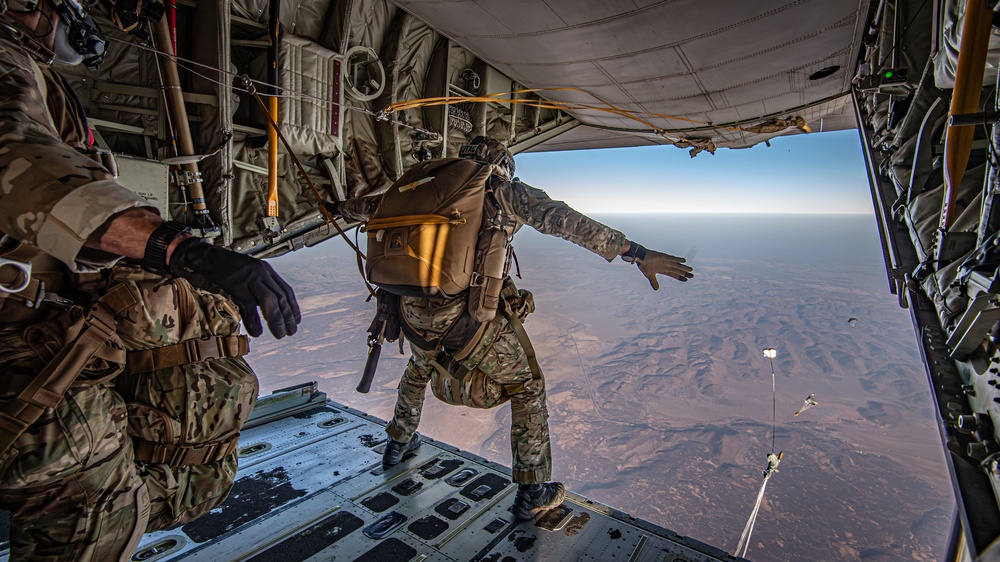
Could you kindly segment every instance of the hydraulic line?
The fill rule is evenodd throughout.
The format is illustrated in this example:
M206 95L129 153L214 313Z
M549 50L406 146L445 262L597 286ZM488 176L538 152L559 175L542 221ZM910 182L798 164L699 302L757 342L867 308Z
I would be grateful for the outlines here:
M171 113L173 123L176 128L179 156L194 156L195 152L182 92L170 34L169 24L166 18L161 18L156 25L156 39L158 47L167 56L159 57L167 81L164 85L168 99L167 110ZM212 220L207 207L199 169L196 162L183 164L188 194L195 217L194 226L201 230L206 236L220 231Z
M675 142L689 141L653 124L646 119L656 118L687 122L722 130L755 132L739 126L721 126L706 122L675 115L642 112L620 108L585 90L573 87L551 87L549 88L532 88L487 94L480 96L448 96L421 98L394 103L385 107L380 114L384 119L391 113L413 108L456 104L473 102L480 103L498 103L514 105L524 105L537 108L566 111L575 110L591 110L609 113L639 122L659 136ZM582 93L594 99L596 104L557 101L544 99L518 98L518 94L537 94L541 92L557 92L565 91Z

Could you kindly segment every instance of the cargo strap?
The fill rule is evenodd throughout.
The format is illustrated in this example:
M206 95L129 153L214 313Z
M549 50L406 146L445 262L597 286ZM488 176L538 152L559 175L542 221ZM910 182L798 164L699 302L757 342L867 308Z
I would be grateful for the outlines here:
M126 373L131 374L142 373L221 358L240 357L249 353L249 338L244 335L232 335L228 336L210 336L205 338L184 340L179 343L157 348L131 351L127 352Z
M180 444L170 444L156 443L139 438L133 437L133 448L136 461L152 464L166 464L173 467L191 466L202 465L221 461L238 449L238 433L220 441L192 445Z
M506 299L502 299L502 302L500 311L510 324L514 330L518 340L520 342L528 361L532 375L532 380L542 380L542 372L538 364L534 350L529 338L518 316L511 309ZM504 385L505 392L509 395L517 394L524 391L525 387L524 383L520 383L513 385Z
M410 215L377 219L373 219L367 222L364 228L369 237L377 237L377 231L385 229L419 225L450 224L455 225L465 224L468 221L463 217L450 217L441 215L429 214L419 214L417 215Z
M108 340L115 335L119 316L141 300L133 284L119 284L110 290L90 308L79 335L71 342L63 347L25 389L0 412L0 456L1 458L29 426L38 420L47 408L55 408L61 401L64 394L77 379L90 359L99 355Z

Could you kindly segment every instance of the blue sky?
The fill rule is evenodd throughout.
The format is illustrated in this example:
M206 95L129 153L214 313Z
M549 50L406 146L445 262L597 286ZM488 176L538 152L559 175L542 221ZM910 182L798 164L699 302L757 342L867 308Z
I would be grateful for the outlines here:
M770 213L793 214L872 214L872 202L857 130L847 130L774 138L769 147L762 143L749 149L719 149L714 155L704 152L691 159L687 150L666 146L519 154L516 158L517 175L527 183L544 190L555 199L563 200L577 210L586 213Z

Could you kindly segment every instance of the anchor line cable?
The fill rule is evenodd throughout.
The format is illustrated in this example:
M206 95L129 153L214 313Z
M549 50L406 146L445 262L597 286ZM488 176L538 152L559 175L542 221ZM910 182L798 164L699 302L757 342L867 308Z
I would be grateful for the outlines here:
M375 296L375 291L365 276L362 261L364 255L356 244L352 242L333 216L323 203L317 188L283 134L280 128L268 111L262 97L257 91L252 81L245 74L243 78L250 94L258 103L263 110L268 121L285 147L301 175L308 185L316 199L318 208L324 220L325 225L329 230L329 225L333 225L341 237L356 253L359 271L367 289L371 295Z
M432 140L439 138L441 134L391 118L391 114L414 108L475 102L486 103L520 104L542 109L550 109L562 111L587 110L603 112L638 122L655 134L673 143L692 143L703 139L684 137L652 124L646 119L655 118L687 122L722 130L754 132L744 127L728 125L720 125L681 116L631 110L619 107L583 89L572 87L529 88L512 91L485 94L478 96L448 96L421 98L394 103L378 111L374 111L347 103L333 101L282 87L277 87L279 94L256 94L268 97L302 99L362 113L378 121L383 121L427 135ZM192 68L197 67L234 78L245 78L239 73L175 55L173 57L179 67L207 81L244 93L249 93L248 89L239 87L230 82L224 82L206 75ZM581 93L593 98L597 103L567 102L542 98L517 98L517 94L536 94L547 91L565 91ZM109 37L109 41L121 43L128 47L149 51L157 56L169 56L165 53L153 47ZM257 86L274 86L258 80L250 79Z
M438 133L400 121L388 119L380 113L344 102L337 102L284 87L277 86L278 94L266 94L257 92L257 96L307 100L319 104L327 105L365 114L377 120L387 121L391 124L410 129L427 135L433 139L439 137ZM240 73L174 55L177 66L204 80L230 89L234 91L249 94L250 89L225 82L202 73L208 71L225 75L231 79L244 79L245 75ZM109 37L108 42L116 42L123 45L127 48L135 48L153 53L156 57L168 57L168 54L153 47ZM273 86L264 81L254 79L250 79L251 83L257 87L263 88ZM194 70L198 66L202 71Z

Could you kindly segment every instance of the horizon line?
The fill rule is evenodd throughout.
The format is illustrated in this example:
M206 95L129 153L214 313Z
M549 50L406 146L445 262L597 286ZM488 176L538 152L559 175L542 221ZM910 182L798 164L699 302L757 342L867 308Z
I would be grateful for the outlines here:
M790 211L769 211L765 212L745 211L629 211L606 211L602 210L590 211L581 210L580 213L591 214L614 215L735 215L758 216L772 216L777 215L784 216L788 215L793 216L809 215L814 216L869 216L874 217L874 212L850 212Z

